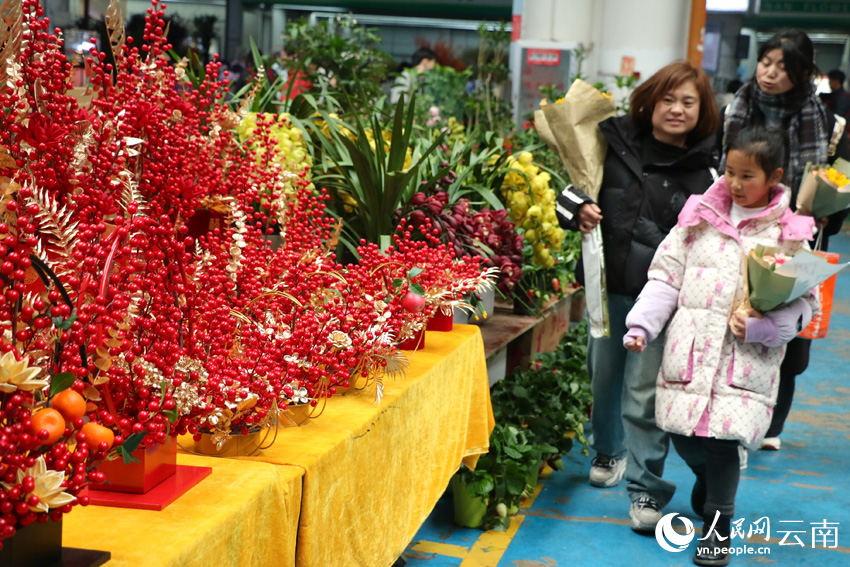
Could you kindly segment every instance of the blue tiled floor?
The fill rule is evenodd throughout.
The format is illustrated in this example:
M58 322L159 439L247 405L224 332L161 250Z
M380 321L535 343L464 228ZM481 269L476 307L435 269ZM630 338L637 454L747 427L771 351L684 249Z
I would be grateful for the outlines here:
M781 452L750 452L748 469L743 472L736 505L736 518L744 518L744 528L765 515L771 520L770 554L733 557L731 565L850 566L850 370L850 269L838 276L829 337L813 343L811 363L806 373L798 377L796 398L782 441ZM452 557L413 550L419 542L436 542L471 549L485 532L458 528L452 524L452 500L446 495L417 534L406 555L409 567L552 567L556 566L667 567L692 565L693 546L682 554L664 551L652 536L639 536L628 527L628 500L624 485L609 490L592 488L586 483L591 460L576 452L565 457L565 469L541 480L542 488L530 509L523 512L522 524L505 551L491 554L490 559ZM692 520L698 529L701 524L690 510L689 497L693 476L672 449L665 474L680 488L664 512L678 512ZM837 549L824 549L823 543L812 548L812 524L825 521L837 524ZM831 241L831 251L841 252L843 262L850 260L850 231L846 229ZM778 544L784 532L793 529L806 530L800 536L806 547ZM803 521L796 528L788 521ZM745 545L758 546L754 539ZM734 545L744 545L739 538Z

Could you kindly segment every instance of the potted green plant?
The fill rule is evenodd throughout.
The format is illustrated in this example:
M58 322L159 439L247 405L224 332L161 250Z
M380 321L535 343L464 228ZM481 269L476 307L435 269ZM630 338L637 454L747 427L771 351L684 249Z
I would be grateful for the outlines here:
M481 499L487 498L487 507L480 526L466 526L505 531L510 524L510 515L515 514L521 501L532 493L536 483L542 454L554 452L556 448L547 444L530 442L528 432L519 426L507 423L496 425L490 437L490 451L479 459L475 471L463 465L457 475L457 483L465 489L466 496Z

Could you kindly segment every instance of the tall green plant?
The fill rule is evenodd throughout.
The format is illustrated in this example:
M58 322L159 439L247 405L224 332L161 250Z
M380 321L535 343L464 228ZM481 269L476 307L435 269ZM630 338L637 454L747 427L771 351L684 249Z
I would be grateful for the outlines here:
M389 126L390 138L385 149L383 134L385 127L382 104L378 104L370 115L364 118L355 112L347 122L323 110L317 110L317 116L310 120L292 120L304 131L314 159L313 183L319 187L350 195L356 203L355 214L342 217L346 224L345 243L353 252L359 239L381 244L382 237L389 237L395 230L393 214L412 195L415 185L413 181L421 178L420 169L441 142L441 135L431 140L416 134L418 129L414 124L415 96L406 105L403 96L395 106ZM411 163L405 167L408 150L411 149Z
M503 204L493 188L500 187L505 176L509 170L506 165L509 155L504 146L504 140L494 132L487 132L471 136L461 143L440 145L421 168L415 187L429 180L444 178L451 170L457 175L445 189L449 196L449 203L455 203L462 198L469 199L476 208L486 205L494 210L504 209Z

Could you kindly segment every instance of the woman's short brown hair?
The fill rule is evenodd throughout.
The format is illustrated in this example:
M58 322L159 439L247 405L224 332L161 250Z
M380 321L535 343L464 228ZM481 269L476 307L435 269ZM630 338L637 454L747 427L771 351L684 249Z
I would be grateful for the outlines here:
M686 61L676 61L662 68L635 90L631 96L631 117L638 129L644 132L652 132L652 117L655 106L666 94L687 82L692 81L698 93L700 106L696 127L688 135L688 144L700 141L715 133L720 125L720 117L709 80L702 68L693 65Z

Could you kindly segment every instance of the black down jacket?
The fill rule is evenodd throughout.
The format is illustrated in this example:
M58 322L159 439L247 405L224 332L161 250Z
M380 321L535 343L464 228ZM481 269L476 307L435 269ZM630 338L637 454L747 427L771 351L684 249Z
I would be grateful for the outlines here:
M677 222L678 215L690 195L703 193L712 183L716 174L713 152L715 141L713 135L692 146L688 152L671 163L641 163L640 136L629 115L607 119L598 125L609 144L604 166L603 181L597 202L602 212L601 227L604 245L608 291L636 298L647 281L647 272L657 247ZM561 195L558 200L559 204L572 200L570 209L577 211L578 200L591 201L588 197L571 186L564 191L573 193L568 199ZM577 279L583 284L582 262L578 262ZM566 229L576 227L563 216L559 216Z

